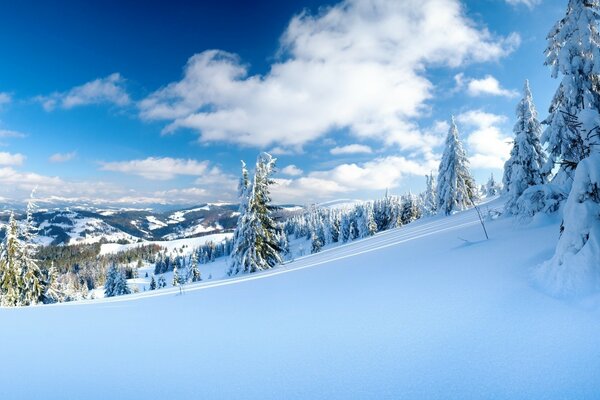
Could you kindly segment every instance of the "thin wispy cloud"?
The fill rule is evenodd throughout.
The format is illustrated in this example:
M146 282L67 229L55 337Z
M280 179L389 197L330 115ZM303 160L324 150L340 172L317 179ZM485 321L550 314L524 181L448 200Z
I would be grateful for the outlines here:
M372 148L366 145L356 144L350 144L348 145L335 147L330 150L330 154L336 155L363 154L368 154L372 153Z
M22 138L26 137L26 134L22 132L12 130L0 129L0 138Z
M52 154L49 158L49 161L55 163L62 163L70 161L74 159L77 155L77 154L74 150L73 152L61 153L56 153Z
M515 6L520 5L524 5L531 9L540 4L541 4L542 0L504 0L509 4Z
M119 106L127 106L131 101L130 97L125 88L125 79L118 73L114 73L104 78L99 78L81 85L73 88L65 92L56 92L47 96L39 96L35 99L42 104L43 108L47 111L51 111L57 108L68 109L76 107L97 104L111 104Z
M167 157L147 157L149 158L116 162L101 162L101 170L137 175L150 180L167 180L172 179L179 175L191 175L196 176L204 174L209 168L209 161L198 161L190 159L179 159Z
M4 107L3 106L12 102L12 96L10 93L4 92L0 92L0 108Z

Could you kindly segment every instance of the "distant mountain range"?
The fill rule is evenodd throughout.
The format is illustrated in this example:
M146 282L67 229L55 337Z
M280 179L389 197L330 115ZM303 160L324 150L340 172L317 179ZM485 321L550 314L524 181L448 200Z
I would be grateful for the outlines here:
M151 209L135 209L127 208L121 209L86 207L73 207L46 209L41 209L34 214L34 220L39 229L39 243L46 245L51 244L73 244L103 242L111 242L130 243L145 240L170 240L195 237L234 230L239 214L237 204L225 203L208 203L199 206L166 211L155 211ZM280 214L284 214L301 211L303 207L283 205ZM0 228L7 224L10 211L0 211ZM4 229L1 230L0 236L4 236ZM21 213L18 218L24 218Z

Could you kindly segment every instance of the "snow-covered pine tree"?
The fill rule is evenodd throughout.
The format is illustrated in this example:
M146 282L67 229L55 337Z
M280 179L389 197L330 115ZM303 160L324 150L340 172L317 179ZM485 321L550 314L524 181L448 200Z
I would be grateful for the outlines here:
M503 179L504 191L508 194L505 208L508 213L518 214L517 200L527 188L536 185L544 184L546 181L545 174L541 172L546 161L545 153L540 143L540 134L541 130L527 79L524 86L524 94L516 109L517 121L513 129L514 135L513 147L509 159L505 162Z
M493 173L492 173L485 186L485 196L488 197L496 196L500 194L502 190L502 186L495 180Z
M154 290L158 287L157 286L154 274L153 274L151 278L151 281L149 286L150 290Z
M106 278L104 288L105 293L105 297L111 297L118 296L132 293L128 286L124 272L118 269L116 265L113 263L106 273Z
M428 216L433 215L437 213L437 204L436 185L435 178L432 171L429 175L426 175L426 188L424 197L424 201L423 207L424 215Z
M173 286L179 286L181 282L180 281L179 273L178 271L177 264L175 264L173 271L172 287Z
M167 284L164 276L160 276L158 279L158 288L165 288Z
M408 195L403 196L402 200L402 204L401 217L402 224L407 224L420 218L421 216L420 211L416 197L411 193L406 194Z
M367 203L360 204L355 207L354 215L357 232L356 238L363 238L371 236L376 233L377 229L373 216L373 211L370 203L366 202Z
M20 227L13 213L11 213L4 240L2 243L0 255L0 296L2 305L7 306L25 306L39 303L43 300L43 296L45 292L45 282L44 277L35 260L31 249L21 240L25 230L29 229L26 223L26 228Z
M584 158L583 139L577 130L570 129L565 118L568 114L576 117L582 109L600 110L600 93L597 88L600 70L600 37L597 20L599 16L600 4L599 0L569 0L565 16L555 24L547 37L548 45L545 51L546 57L545 65L551 66L551 74L554 79L561 73L562 79L551 103L548 117L543 123L547 126L541 138L542 143L547 144L549 157L542 172L549 174L557 162L566 161L554 180L555 183L570 186L572 180L568 178L573 175L572 167Z
M52 262L50 267L47 272L46 286L46 290L44 296L44 303L55 303L64 301L65 296L61 287L59 280L59 276L58 271L54 265L54 262Z
M577 165L571 190L563 209L563 215L562 232L553 257L544 263L536 270L534 275L543 286L552 294L561 296L580 295L600 290L600 137L598 133L600 129L600 114L595 110L585 110L580 113L577 123L583 140L585 157Z
M311 236L311 253L313 254L318 252L322 249L323 245L323 243L321 239L317 233L313 232Z
M439 168L438 175L437 191L438 199L438 212L442 212L448 215L457 210L463 210L474 204L474 201L477 197L477 189L473 178L470 172L468 160L459 137L458 129L455 123L454 117L452 117L450 127L445 144L445 148Z
M247 172L244 165L242 174L240 215L234 236L235 240L228 275L234 275L242 273L250 273L272 268L281 262L280 250L278 239L278 229L271 215L272 209L269 188L274 182L271 177L275 170L276 159L267 153L262 153L258 156L253 180L251 184L247 181Z
M192 282L196 282L201 281L201 276L198 265L198 260L197 253L198 252L194 251L192 253L190 262L189 267L189 272L188 274Z

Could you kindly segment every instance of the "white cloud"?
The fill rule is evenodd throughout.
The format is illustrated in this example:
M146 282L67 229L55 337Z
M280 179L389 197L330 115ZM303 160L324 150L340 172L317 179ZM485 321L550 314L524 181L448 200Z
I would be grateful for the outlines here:
M511 146L510 142L511 138L503 133L498 126L506 121L506 116L489 113L479 110L471 110L457 116L457 121L465 125L470 131L466 141L471 151L469 160L473 168L495 168L502 169L505 161L509 158Z
M298 176L303 174L303 170L292 164L285 167L279 171L283 174L290 176Z
M10 130L0 129L0 138L22 138L26 136L24 133L12 130Z
M39 96L36 98L42 105L46 111L51 111L58 107L65 109L70 109L74 107L95 104L112 104L120 106L124 106L132 102L124 87L125 81L119 73L114 73L104 78L99 78L61 93L56 92L48 96Z
M438 160L433 159L422 163L397 156L390 156L377 158L361 164L352 163L339 165L329 170L311 172L307 176L294 179L275 179L276 183L272 189L274 200L280 202L301 201L309 203L328 199L336 195L369 190L384 190L388 188L396 188L405 177L412 175L425 175L438 166Z
M139 104L141 117L146 120L163 120L170 121L164 132L171 132L179 128L190 128L199 131L202 142L222 141L260 147L275 146L281 149L302 145L324 135L332 129L346 128L357 137L378 138L388 144L397 144L404 149L419 149L430 146L432 140L417 128L414 120L426 110L426 102L432 97L433 85L424 75L429 66L457 67L467 63L496 60L511 52L519 42L518 35L512 34L504 38L495 36L465 16L464 8L458 0L357 1L348 0L325 9L318 15L300 14L293 18L281 38L280 61L273 64L265 75L249 75L247 66L234 54L216 50L209 50L192 56L185 67L183 78L151 94Z
M10 93L4 92L0 92L0 107L1 107L12 102L12 97Z
M340 146L332 148L329 152L333 155L337 155L354 154L365 153L369 154L372 153L372 149L369 146L357 144L349 144L351 145Z
M208 171L209 161L198 161L190 159L178 159L167 157L147 157L149 158L117 162L101 162L101 169L107 171L119 172L141 176L147 179L156 180L167 180L172 179L179 175L201 175Z
M454 76L454 78L456 85L454 91L458 91L463 89L466 87L467 94L474 97L485 95L502 96L512 98L518 96L518 91L502 88L499 82L495 77L488 75L481 79L466 78L462 72Z
M41 185L44 187L51 186L60 186L63 182L60 178L44 176L39 174L28 172L21 172L9 167L2 167L0 170L0 183L3 188L12 188L10 189L19 188L28 191Z
M24 161L26 157L20 153L16 153L0 152L0 165L21 165Z
M540 4L542 0L506 0L507 3L514 6L519 5L521 4L526 6L531 9Z
M49 161L55 163L60 163L67 162L74 159L77 154L74 150L73 152L63 153L57 153L53 154L49 157Z

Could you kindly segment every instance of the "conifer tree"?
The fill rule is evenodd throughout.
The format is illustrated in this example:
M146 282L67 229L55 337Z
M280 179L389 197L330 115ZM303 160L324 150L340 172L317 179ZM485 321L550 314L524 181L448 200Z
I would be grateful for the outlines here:
M274 182L271 177L275 170L275 159L267 153L261 153L257 159L254 177L251 184L247 179L247 172L243 163L240 188L240 195L241 199L240 214L234 235L235 241L228 272L229 276L241 273L250 273L272 268L281 262L278 229L271 215L272 209L269 188Z
M105 291L105 297L111 297L118 296L131 293L131 291L128 287L124 272L120 271L114 263L108 270L106 274L106 278L104 287Z
M23 236L31 241L33 236L27 236L24 234L30 227L28 222L24 228L20 227L13 213L11 213L4 240L2 243L0 255L0 296L2 305L7 306L25 306L39 303L43 300L43 296L45 292L45 282L44 277L33 256L33 246L31 247L22 241Z
M158 287L157 286L154 274L153 274L151 278L151 281L149 286L150 290L154 290Z
M506 209L508 213L518 214L517 200L528 187L545 183L546 179L542 170L547 160L539 139L541 130L528 82L526 81L524 87L524 95L516 109L517 121L513 130L515 136L510 157L505 163L503 180L504 190L507 194Z
M458 129L452 116L449 132L446 141L445 148L439 168L438 175L437 191L438 199L438 212L442 212L448 215L457 210L463 210L473 205L477 195L477 189L473 178L470 173L468 160L459 137Z
M198 266L198 260L196 251L192 251L191 261L189 267L190 268L189 275L191 279L192 282L196 282L201 281L201 275Z
M597 23L600 9L600 2L596 0L569 0L565 16L554 25L547 37L548 45L545 51L546 57L545 65L551 66L551 76L556 79L560 73L562 78L550 106L549 117L543 122L547 126L540 140L547 145L549 156L542 172L549 174L557 162L562 160L567 161L557 176L558 183L565 183L570 187L572 180L567 178L573 174L572 167L585 157L584 138L579 130L569 128L568 118L577 116L582 109L600 110L600 94L597 88L600 70L600 63L594 61L600 59L600 36Z
M426 175L426 189L423 201L424 201L424 207L423 207L425 215L432 215L436 214L437 210L436 182L433 173L428 174L430 175Z
M172 286L179 286L180 282L180 279L178 271L177 264L175 264L173 271Z

